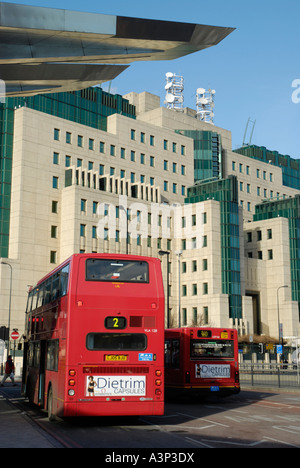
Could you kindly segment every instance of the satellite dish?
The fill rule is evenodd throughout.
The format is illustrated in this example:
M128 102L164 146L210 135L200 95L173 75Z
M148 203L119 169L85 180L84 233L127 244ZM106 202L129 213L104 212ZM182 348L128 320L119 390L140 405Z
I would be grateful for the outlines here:
M172 78L174 76L172 72L167 72L166 75L167 78Z
M169 103L173 103L175 99L175 96L169 93L167 93L165 98L168 104Z
M216 92L214 89L210 92L213 94L217 93Z
M205 89L203 88L198 88L197 91L198 94L204 94L205 93Z
M199 101L202 105L206 105L208 103L208 99L204 98L200 98Z
M168 82L165 86L166 91L167 90L172 87L172 82Z

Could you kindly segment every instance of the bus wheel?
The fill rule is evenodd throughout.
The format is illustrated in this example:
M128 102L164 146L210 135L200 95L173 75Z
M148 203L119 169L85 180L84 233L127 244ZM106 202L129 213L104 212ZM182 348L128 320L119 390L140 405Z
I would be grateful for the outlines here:
M53 413L53 392L51 386L48 393L47 405L48 413L48 417L49 421L54 421L55 419L55 415Z

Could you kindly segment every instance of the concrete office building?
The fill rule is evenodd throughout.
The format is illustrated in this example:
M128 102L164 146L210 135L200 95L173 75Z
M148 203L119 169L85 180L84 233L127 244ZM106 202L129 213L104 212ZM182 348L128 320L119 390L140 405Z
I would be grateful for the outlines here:
M10 293L10 274L12 270L12 327L23 330L28 285L33 285L40 278L73 253L86 252L110 252L157 256L162 251L169 254L161 256L167 303L169 297L169 312L166 316L166 324L173 327L180 320L181 325L235 326L240 333L256 333L278 337L280 322L285 338L299 334L299 271L298 258L299 189L286 184L281 166L275 161L271 162L232 150L231 131L197 120L195 110L189 109L179 112L160 106L160 98L146 92L140 94L132 93L122 97L109 95L98 88L90 88L84 91L12 99L1 109L6 123L2 150L11 166L11 202L1 223L8 222L8 236L2 228L1 261L11 265L11 269L5 264L0 264L0 286L1 290L0 325L6 325ZM95 120L94 103L102 119ZM79 108L86 111L79 118L76 113Z

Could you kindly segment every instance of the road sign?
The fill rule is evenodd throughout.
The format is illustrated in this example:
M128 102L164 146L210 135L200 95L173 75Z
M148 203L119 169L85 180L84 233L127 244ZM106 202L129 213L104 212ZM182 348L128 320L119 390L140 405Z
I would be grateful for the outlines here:
M13 331L11 334L11 339L15 340L19 339L19 333L17 331Z

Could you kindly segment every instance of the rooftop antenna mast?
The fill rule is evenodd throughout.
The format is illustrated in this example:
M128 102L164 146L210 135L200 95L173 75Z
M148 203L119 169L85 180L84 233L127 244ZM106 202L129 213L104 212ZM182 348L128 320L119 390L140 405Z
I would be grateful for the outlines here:
M214 114L213 110L215 105L214 103L215 89L210 89L206 90L203 88L198 88L196 92L196 98L197 118L200 120L214 125Z
M243 147L246 146L250 146L251 144L253 134L255 125L256 123L256 119L255 121L251 121L249 116L246 126L243 141ZM249 141L250 142L246 143L246 135L248 130L249 124L252 124L252 128Z
M174 73L168 72L166 75L166 83L165 88L166 94L164 102L168 109L174 109L172 110L183 112L183 103L184 99L183 95L184 85L184 80L182 76L176 75Z

